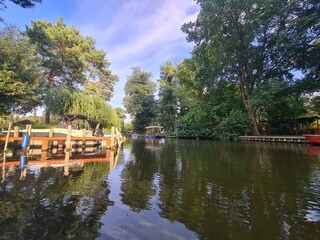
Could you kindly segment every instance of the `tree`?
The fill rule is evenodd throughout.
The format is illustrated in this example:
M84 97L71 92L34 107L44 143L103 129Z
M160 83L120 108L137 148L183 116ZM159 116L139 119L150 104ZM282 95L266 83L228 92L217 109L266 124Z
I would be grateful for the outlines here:
M174 130L175 123L178 112L177 111L178 106L178 102L176 94L177 88L175 78L176 70L172 62L168 61L166 64L161 66L160 74L159 87L159 120L161 125L165 130L170 132Z
M297 69L296 63L300 53L304 53L319 36L319 18L317 14L305 14L319 9L319 2L312 0L303 1L253 0L246 1L226 0L219 1L211 0L198 0L201 9L196 21L185 24L181 28L187 35L187 40L195 42L196 46L193 54L197 56L202 65L206 64L213 69L210 81L218 81L225 80L231 83L237 84L242 94L242 98L253 127L253 134L259 134L257 113L261 106L252 104L252 98L256 91L261 85L271 81L286 81L291 82L293 78L293 71Z
M42 65L45 71L46 85L48 89L61 86L71 89L82 89L90 95L98 95L107 101L113 96L114 85L119 78L108 69L110 63L105 59L106 53L101 50L96 50L95 46L95 41L89 37L83 37L75 27L67 27L62 18L59 18L55 25L45 21L33 21L31 27L27 27L26 33L30 40L30 43L34 44L42 61Z
M203 79L203 76L200 76L199 72L201 71L201 67L197 65L197 62L193 59L185 59L179 63L177 67L175 76L177 84L177 92L179 111L179 116L182 116L189 111L190 105L198 99L202 99L204 91L201 83L201 79Z
M41 82L42 80L42 73L40 69L40 63L36 57L35 49L27 43L25 39L16 28L11 27L0 30L0 112L3 114L8 114L11 112L22 113L26 113L30 111L40 103L42 92Z
M315 96L315 97L311 99L310 104L312 106L310 106L312 113L319 115L320 115L320 96Z
M154 94L156 89L156 85L151 79L151 73L146 72L142 71L139 67L134 67L132 74L128 78L124 88L125 92L125 96L123 100L124 106L127 112L132 116L133 122L134 130L138 132L143 132L145 127L150 124L154 116L153 109L155 105Z
M86 92L78 90L74 91L65 87L58 87L56 88L51 88L49 92L48 91L46 97L47 108L50 112L57 115L62 116L66 113L81 114L87 117L91 128L100 127L108 127L115 126L121 128L121 122L116 110L115 110L108 104L105 101L102 97L96 94L94 95L90 95Z
M114 110L116 111L118 118L119 116L121 128L121 131L124 135L125 128L124 124L124 120L126 117L126 111L123 109L119 107L116 107Z
M319 63L320 59L320 39L319 39L314 42L306 52L299 58L297 63L299 68L302 72L304 76L303 78L296 82L295 83L291 88L292 91L297 94L319 92L320 88L320 67Z
M264 110L266 114L266 124L265 128L268 134L283 135L287 135L302 134L298 132L298 131L295 119L307 113L307 110L305 106L305 101L301 97L293 95L291 96L282 95L277 95L275 98L264 106Z
M60 85L75 89L84 85L87 91L93 93L97 93L107 100L111 100L114 84L118 80L117 76L113 75L109 69L110 63L105 59L106 53L101 50L96 50L95 46L95 41L89 37L83 37L76 28L66 26L62 18L59 18L55 25L45 21L37 21L33 22L31 27L26 29L26 35L30 38L30 42L36 46L46 72L46 76L49 85Z

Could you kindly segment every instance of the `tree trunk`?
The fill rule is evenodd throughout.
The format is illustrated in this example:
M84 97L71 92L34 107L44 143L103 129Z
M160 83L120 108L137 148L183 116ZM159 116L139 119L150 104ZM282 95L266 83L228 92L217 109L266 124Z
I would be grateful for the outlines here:
M50 123L50 111L46 110L45 113L45 123L48 124Z
M251 120L253 128L252 130L252 134L255 135L253 136L260 135L256 118L255 108L249 104L247 106L247 110L250 121Z
M248 115L249 119L251 120L252 126L252 135L257 136L255 135L260 135L259 128L258 130L258 125L256 117L256 109L255 107L251 105L250 101L251 95L252 97L252 92L254 88L254 84L251 84L247 83L248 81L249 80L245 81L245 79L243 77L245 74L237 68L235 67L240 76L240 88L244 104L246 108Z

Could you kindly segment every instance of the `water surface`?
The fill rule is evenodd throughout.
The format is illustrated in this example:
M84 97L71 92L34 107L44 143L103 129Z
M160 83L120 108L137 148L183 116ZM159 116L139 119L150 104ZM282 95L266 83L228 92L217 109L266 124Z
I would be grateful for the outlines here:
M126 142L118 154L115 168L107 162L95 162L70 166L66 176L64 167L36 167L28 166L24 175L19 166L12 169L6 169L0 184L0 239L319 239L320 233L320 147L294 144L245 143L163 139L159 140L139 139Z

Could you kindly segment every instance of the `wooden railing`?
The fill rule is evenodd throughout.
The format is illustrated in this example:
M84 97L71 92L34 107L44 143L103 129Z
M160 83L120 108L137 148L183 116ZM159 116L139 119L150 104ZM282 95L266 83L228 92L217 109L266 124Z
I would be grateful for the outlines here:
M71 152L79 148L81 152L85 152L86 148L92 148L96 146L102 146L107 149L112 149L118 147L122 142L122 137L120 133L116 128L112 128L111 135L107 136L92 136L92 131L85 130L59 129L32 129L29 133L29 145L28 149L23 149L23 151L26 151L26 155L29 155L29 152L32 151L32 153L37 152L37 154L41 155L41 159L46 159L49 153L50 156L55 148L57 153L62 154L66 152ZM0 137L0 142L11 142L12 150L11 156L14 157L19 154L19 150L21 150L21 143L23 139L22 135L26 133L26 130L19 130L19 128L15 127L13 132L10 133L8 139L5 137Z

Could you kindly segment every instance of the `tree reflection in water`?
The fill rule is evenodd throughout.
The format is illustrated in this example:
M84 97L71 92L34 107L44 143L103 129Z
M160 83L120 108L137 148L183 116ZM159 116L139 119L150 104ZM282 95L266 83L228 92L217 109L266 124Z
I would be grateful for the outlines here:
M30 168L24 181L20 181L20 169L15 169L5 180L1 185L0 192L0 233L1 239L93 239L99 236L98 231L101 227L100 217L104 214L108 207L114 204L108 198L110 191L106 179L109 169L109 163L96 162L87 164L83 167L76 167L70 168L69 176L64 176L64 171L63 167L55 168Z
M310 164L312 160L307 154L305 146L295 145L282 145L215 142L210 141L168 140L164 144L136 141L132 143L131 153L135 156L135 160L126 163L122 172L121 195L123 203L129 206L131 210L138 212L153 209L162 217L170 221L183 223L186 227L196 233L200 239L280 239L284 238L303 239L317 239L320 232L320 199L319 158L314 166Z

